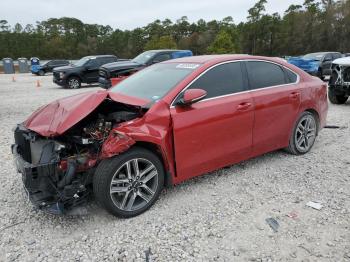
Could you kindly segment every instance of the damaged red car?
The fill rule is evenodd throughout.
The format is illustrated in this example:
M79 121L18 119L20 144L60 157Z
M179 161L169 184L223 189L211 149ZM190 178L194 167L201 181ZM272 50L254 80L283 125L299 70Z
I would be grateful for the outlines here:
M243 55L221 55L190 57L172 60L154 65L135 74L110 90L88 92L58 100L40 108L25 121L17 126L14 131L15 143L12 148L17 168L22 175L25 188L34 205L49 212L61 214L86 201L91 192L103 207L115 216L130 217L138 215L150 208L157 199L164 186L177 184L183 181L268 152L284 148L293 154L300 155L307 153L312 147L318 133L325 124L328 110L326 84L297 68L278 59Z

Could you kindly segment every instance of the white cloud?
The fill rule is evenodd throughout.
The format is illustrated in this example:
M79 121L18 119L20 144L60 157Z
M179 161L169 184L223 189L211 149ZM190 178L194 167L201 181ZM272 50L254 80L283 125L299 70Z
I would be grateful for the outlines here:
M96 23L106 25L110 25L114 28L127 29L132 29L136 27L141 27L157 19L162 19L169 18L174 21L183 16L187 16L190 21L196 21L201 18L206 20L221 19L228 16L232 16L235 22L245 21L248 9L254 5L257 0L236 1L228 0L179 0L175 1L153 0L130 0L126 1L106 0L72 0L68 1L46 0L18 0L16 1L2 0L0 11L0 19L7 19L12 26L17 22L23 25L30 23L34 25L36 21L41 21L53 17L57 18L65 16L78 18L86 23ZM301 4L304 0L270 0L266 6L269 13L278 12L282 14L287 9L290 4Z

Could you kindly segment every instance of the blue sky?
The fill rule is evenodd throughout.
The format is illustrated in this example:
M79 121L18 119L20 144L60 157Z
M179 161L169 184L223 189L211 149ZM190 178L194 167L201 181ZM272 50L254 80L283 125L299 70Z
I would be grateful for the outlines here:
M52 17L60 17L65 16L78 18L86 23L96 23L106 25L110 25L114 28L125 29L132 29L137 27L141 27L157 19L162 19L169 18L174 21L182 16L187 16L190 22L195 21L201 18L206 20L221 19L228 16L232 16L235 22L245 21L247 14L247 10L254 5L257 0L247 0L243 1L227 0L179 0L175 1L153 0L129 0L125 1L115 0L31 0L1 0L0 19L5 19L12 25L19 21L22 25L30 23L34 25L36 21L40 21ZM268 13L278 12L282 14L288 8L290 4L301 4L305 1L295 0L269 0L266 6Z

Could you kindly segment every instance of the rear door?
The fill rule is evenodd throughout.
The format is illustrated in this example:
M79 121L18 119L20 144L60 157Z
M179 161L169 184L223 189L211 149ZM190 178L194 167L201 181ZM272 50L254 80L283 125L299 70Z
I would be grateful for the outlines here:
M177 106L171 108L171 112L173 123L173 131L177 174L181 180L205 173L245 159L249 157L252 149L252 132L254 112L254 108L252 99L247 89L247 84L242 73L241 62L231 62L216 66L210 69L193 82L188 88L207 90L207 97L203 100L187 107Z
M265 61L246 61L250 83L251 93L255 106L255 119L253 131L253 154L258 155L284 147L288 145L290 131L292 130L297 117L301 99L301 91L298 84L299 78L297 75L288 69L284 68L277 64Z

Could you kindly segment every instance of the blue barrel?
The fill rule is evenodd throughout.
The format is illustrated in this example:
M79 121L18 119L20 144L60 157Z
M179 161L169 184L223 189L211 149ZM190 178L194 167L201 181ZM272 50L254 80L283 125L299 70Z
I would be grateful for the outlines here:
M3 65L3 69L5 74L14 74L15 72L14 64L13 59L9 58L4 58L2 59Z
M27 58L18 58L17 61L18 61L19 69L19 73L28 73L29 71L28 62Z
M34 74L38 73L41 68L40 63L40 59L36 57L32 57L31 59L30 57L30 61L31 67L30 68L32 73Z

